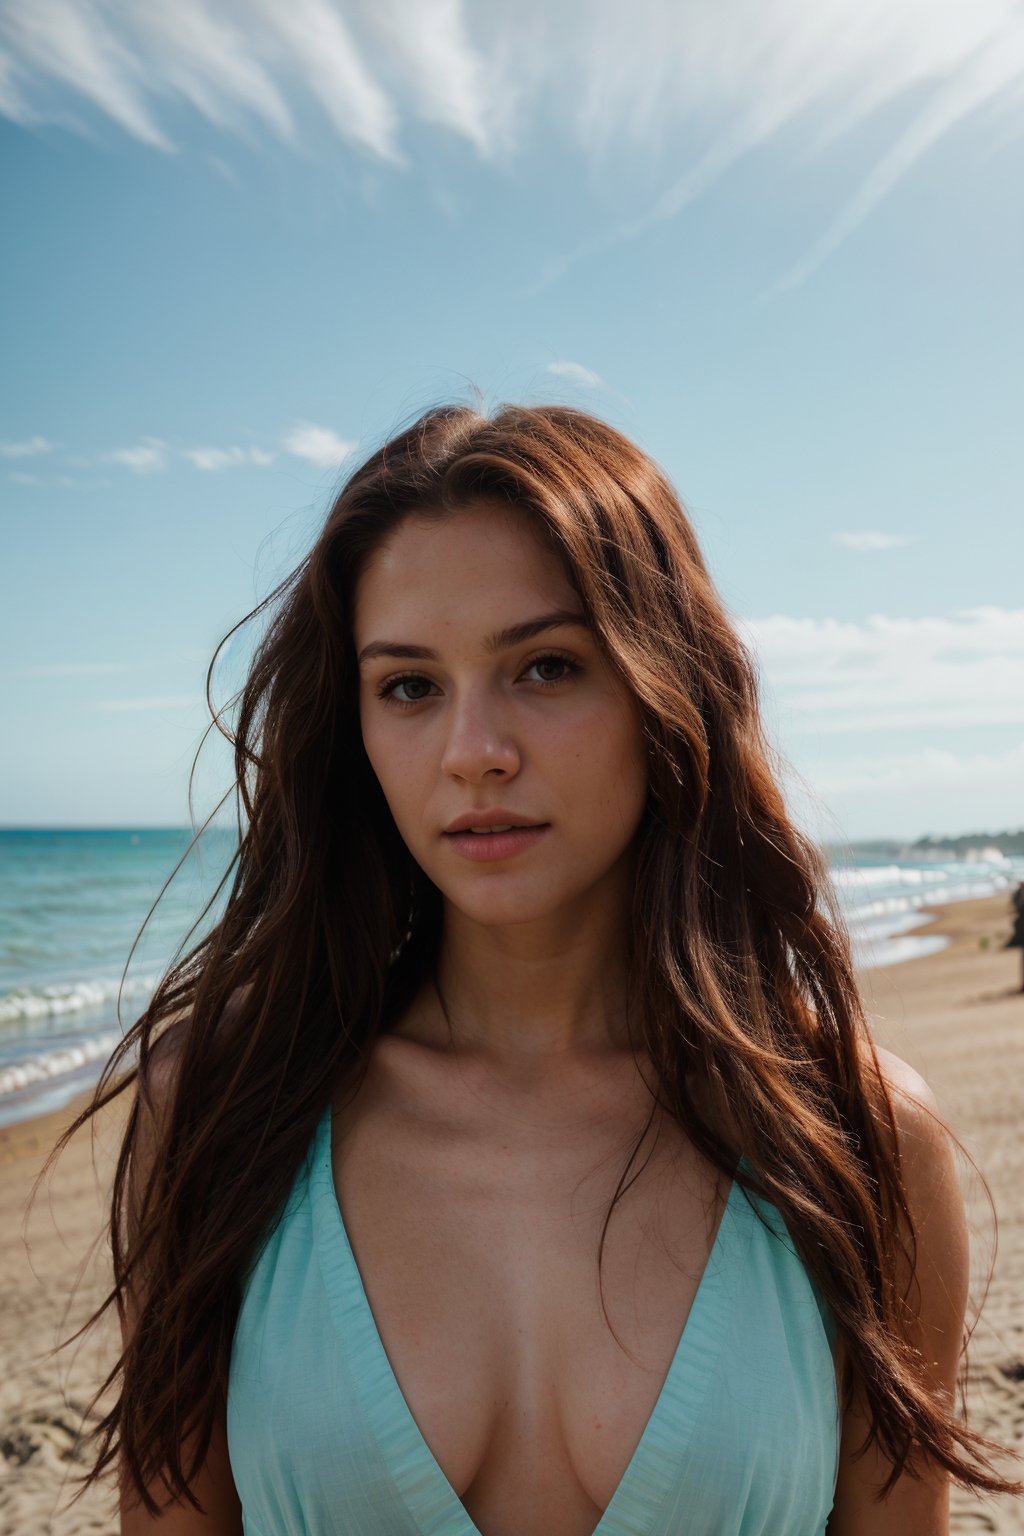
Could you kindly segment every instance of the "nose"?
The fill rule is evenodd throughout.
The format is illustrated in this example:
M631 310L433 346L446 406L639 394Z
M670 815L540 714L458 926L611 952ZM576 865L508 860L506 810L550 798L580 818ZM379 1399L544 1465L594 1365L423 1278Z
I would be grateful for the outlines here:
M506 777L514 775L520 766L520 754L501 709L480 690L462 697L451 708L441 766L445 774L473 783L480 781L486 774L493 773Z

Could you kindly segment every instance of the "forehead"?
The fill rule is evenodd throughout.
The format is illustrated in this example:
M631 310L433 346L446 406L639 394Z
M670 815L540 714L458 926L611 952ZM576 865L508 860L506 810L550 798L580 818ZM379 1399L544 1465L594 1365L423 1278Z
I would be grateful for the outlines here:
M377 637L378 626L385 626L389 635L398 623L428 625L439 621L490 630L499 622L525 620L542 611L570 603L576 595L561 562L531 515L511 506L488 503L449 513L412 513L368 557L357 582L354 597L354 637L358 646Z

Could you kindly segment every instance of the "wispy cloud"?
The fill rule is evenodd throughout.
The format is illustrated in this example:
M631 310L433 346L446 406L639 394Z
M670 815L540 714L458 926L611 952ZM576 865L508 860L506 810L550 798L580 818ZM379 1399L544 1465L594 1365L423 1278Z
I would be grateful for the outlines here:
M54 451L56 445L44 437L37 435L25 440L0 442L0 456L8 458L18 458L33 457Z
M400 170L410 164L403 141L424 123L444 127L486 158L520 152L540 123L602 172L612 155L639 155L670 167L663 190L648 205L550 260L540 284L552 281L581 259L675 217L742 159L776 139L779 157L823 152L885 108L894 126L887 145L837 197L823 230L780 279L779 289L803 283L934 146L970 117L988 113L999 136L1018 131L1024 116L1024 11L1013 0L734 0L718 7L703 0L636 0L627 7L615 0L520 0L514 8L465 6L464 0L237 0L214 8L205 0L177 0L173 7L108 0L6 0L0 11L0 113L24 123L54 120L90 133L89 124L70 122L66 103L87 103L135 138L165 153L177 148L165 121L184 103L218 131L252 138L262 131L299 150L317 116L343 141ZM782 132L801 124L799 151ZM793 175L792 157L778 174Z
M343 440L332 429L307 422L300 422L291 428L282 440L283 446L287 452L323 468L336 468L340 463L356 446L355 442Z
M569 378L588 387L602 387L604 383L603 379L598 374L578 363L570 361L553 361L546 364L545 371L550 374Z
M909 536L874 530L863 530L861 531L839 532L834 535L834 541L842 546L859 551L880 551L908 544Z
M33 101L35 81L40 77L51 86L55 81L93 104L133 136L154 147L168 150L172 145L149 112L145 99L147 85L137 58L112 6L94 5L88 0L9 0L0 11L0 40L5 46L7 88L2 99L9 115L20 121L36 122L47 119L47 109Z
M799 287L865 220L874 209L933 145L945 136L963 120L983 108L1013 100L1024 88L1024 18L1018 6L1015 15L1006 15L988 31L972 32L962 39L967 46L953 69L939 78L933 93L862 181L858 189L811 247L798 259L777 285L780 291ZM964 7L961 13L967 19L970 8Z
M168 469L175 460L183 460L199 471L216 473L236 468L254 467L262 468L273 464L277 455L274 451L253 445L174 447L162 437L148 434L135 444L107 450L90 455L79 453L62 455L63 462L81 468L105 464L117 464L139 475L153 474ZM288 431L281 443L286 452L322 467L335 467L356 447L354 442L344 440L330 428L300 421ZM109 484L106 480L83 481L64 474L47 480L34 473L10 470L7 479L21 484L60 485L66 487L92 489ZM25 442L3 445L10 459L51 450L55 446L42 437Z
M602 4L589 26L565 34L584 37L566 101L578 139L602 157L612 144L651 148L680 167L651 205L550 258L532 292L550 285L582 259L637 238L683 211L744 158L776 140L778 157L793 153L782 146L782 131L800 123L801 157L825 150L885 108L896 124L889 144L852 185L839 186L835 211L823 231L775 284L776 292L803 284L929 151L968 117L988 111L996 134L1006 134L1005 121L1024 123L1024 14L1014 0L899 0L735 0L728 6L703 5L694 0L670 8L648 0L624 8ZM778 166L779 174L793 175L792 163Z
M275 456L272 452L253 447L245 448L233 446L229 448L200 447L182 450L182 456L200 470L215 472L248 465L264 467L272 463Z
M859 623L775 616L740 624L760 663L769 715L786 736L995 725L1024 725L1024 610L983 607L956 611L950 616L909 618L874 615Z
M507 110L506 93L497 89L500 60L492 64L470 44L459 0L365 0L345 7L330 0L242 0L230 6L210 7L205 0L177 0L173 8L105 0L7 0L0 12L0 111L20 122L35 122L59 115L51 106L55 84L84 99L141 142L166 152L177 147L159 116L169 100L186 103L216 128L248 136L256 124L288 144L298 144L295 108L312 101L337 135L388 162L404 164L399 138L404 115L439 124L469 140L483 155L491 152Z
M102 456L105 460L123 465L140 474L152 473L164 469L167 461L167 445L160 439L153 437L147 437L135 446L111 450Z
M850 795L864 792L875 796L892 789L908 796L927 788L964 787L974 798L980 790L1002 786L1019 787L1024 781L1024 740L1008 749L993 753L968 751L960 753L927 745L915 751L844 756L842 761L816 770L815 787L827 795Z

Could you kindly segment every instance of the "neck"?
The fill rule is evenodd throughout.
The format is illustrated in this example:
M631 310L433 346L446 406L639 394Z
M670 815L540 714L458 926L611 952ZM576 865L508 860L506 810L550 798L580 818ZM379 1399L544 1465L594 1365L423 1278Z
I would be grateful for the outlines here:
M624 943L625 917L619 911L513 925L483 926L450 907L446 908L436 972L437 987L426 986L402 1031L444 1053L473 1063L509 1086L528 1086L561 1079L574 1070L608 1067L632 1054L627 1027L628 961Z

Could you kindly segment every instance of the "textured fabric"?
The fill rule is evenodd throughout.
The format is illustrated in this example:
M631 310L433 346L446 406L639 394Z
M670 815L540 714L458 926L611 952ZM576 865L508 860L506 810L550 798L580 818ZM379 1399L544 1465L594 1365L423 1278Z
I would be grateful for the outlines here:
M279 1220L249 1270L233 1344L227 1410L229 1454L249 1536L481 1536L434 1457L409 1410L380 1339L342 1219L333 1183L330 1109L326 1110ZM594 1536L821 1536L832 1504L838 1464L840 1422L833 1357L834 1319L797 1255L780 1213L733 1183L706 1268L653 1413Z

